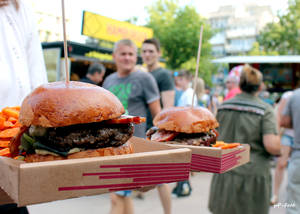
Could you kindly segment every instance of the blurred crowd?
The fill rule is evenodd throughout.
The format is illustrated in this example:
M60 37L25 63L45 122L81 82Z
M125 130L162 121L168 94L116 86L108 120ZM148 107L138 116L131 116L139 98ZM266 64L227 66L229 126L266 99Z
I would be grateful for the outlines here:
M216 117L220 124L219 131L219 140L227 142L238 142L251 145L251 162L226 173L213 176L209 198L209 208L212 213L268 213L270 205L278 203L278 192L287 163L293 161L297 163L299 155L299 143L293 144L294 136L291 129L292 125L297 123L292 120L299 120L299 116L295 116L296 109L293 102L298 102L296 97L299 92L295 91L295 96L290 92L283 94L281 99L273 101L266 90L263 80L263 76L260 71L248 65L240 66L239 72L233 71L225 80L225 89L221 94L207 86L202 78L194 79L191 72L184 69L173 72L161 67L159 63L160 47L158 40L154 39L145 40L141 49L141 54L145 67L136 66L137 48L131 40L124 39L116 43L113 56L117 66L117 72L104 79L103 87L114 92L128 109L128 114L146 116L148 121L146 127L142 127L136 136L145 137L145 131L153 125L152 120L159 111L172 106L190 106L208 108ZM167 184L157 186L164 213L171 213L171 194L176 197L188 197L192 192L192 184L188 180L178 183L171 192ZM133 213L134 208L131 198L131 191L111 193L111 213ZM299 203L298 185L297 166L293 165L289 172L288 193L288 202L293 203ZM272 189L271 167L270 163L273 159L277 162L274 179L274 188ZM287 208L288 213L298 213L297 206ZM114 90L117 85L119 89L121 84L125 90ZM146 197L142 193L138 193L137 197L142 198ZM137 109L145 109L138 112Z

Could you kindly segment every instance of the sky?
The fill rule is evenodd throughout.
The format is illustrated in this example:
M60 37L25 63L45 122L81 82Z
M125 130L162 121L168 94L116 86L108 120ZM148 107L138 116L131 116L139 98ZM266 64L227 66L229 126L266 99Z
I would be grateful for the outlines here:
M127 20L133 17L139 18L137 24L142 25L146 23L148 17L147 16L146 7L151 5L158 0L154 0L115 0L65 0L66 17L70 19L67 29L69 35L72 35L72 39L77 40L82 40L81 35L82 11L85 10L104 16L121 21ZM190 5L194 6L201 16L207 16L211 12L217 11L219 6L226 5L235 5L240 6L247 3L254 3L262 5L270 5L272 8L275 14L279 11L284 11L287 7L288 0L234 0L178 0L179 6ZM40 1L30 0L33 8L51 13L61 15L61 0L38 0Z

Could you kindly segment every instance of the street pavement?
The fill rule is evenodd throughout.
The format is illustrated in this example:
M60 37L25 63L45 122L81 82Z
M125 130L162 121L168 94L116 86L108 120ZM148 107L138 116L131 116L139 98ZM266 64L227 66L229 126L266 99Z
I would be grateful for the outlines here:
M100 195L64 200L28 206L30 214L105 214L109 213L110 207L110 203L109 194L104 194ZM212 174L208 173L195 173L195 175L191 177L191 182L193 189L192 193L189 197L177 198L176 197L172 198L172 214L210 214L210 213L207 207L209 194L209 188ZM134 197L134 204L135 214L163 214L163 210L159 198L157 190L155 189L144 194L145 198L143 200ZM286 195L286 188L287 176L285 173L285 178L280 193L280 202L284 202ZM285 212L284 208L276 208L272 207L269 214L284 214ZM173 188L175 184L173 183L169 186Z

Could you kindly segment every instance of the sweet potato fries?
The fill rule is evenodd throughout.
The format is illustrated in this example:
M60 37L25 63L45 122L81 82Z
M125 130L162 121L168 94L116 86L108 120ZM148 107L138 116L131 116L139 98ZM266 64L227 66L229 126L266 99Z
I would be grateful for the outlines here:
M12 139L20 130L21 124L18 122L20 107L18 106L14 107L5 107L0 113L0 156L4 156L11 157L10 151L9 149L11 137Z

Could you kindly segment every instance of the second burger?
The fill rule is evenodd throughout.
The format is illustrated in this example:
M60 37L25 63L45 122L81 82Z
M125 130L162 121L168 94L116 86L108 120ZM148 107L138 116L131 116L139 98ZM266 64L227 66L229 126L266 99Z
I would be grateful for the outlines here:
M175 143L196 146L210 146L216 143L216 140L218 136L218 132L215 130L219 125L213 114L207 109L202 107L172 107L162 111L155 117L153 121L154 127L148 130L146 136L151 140L161 142Z

